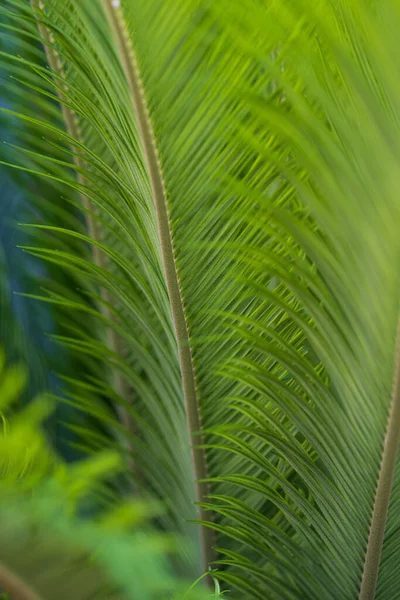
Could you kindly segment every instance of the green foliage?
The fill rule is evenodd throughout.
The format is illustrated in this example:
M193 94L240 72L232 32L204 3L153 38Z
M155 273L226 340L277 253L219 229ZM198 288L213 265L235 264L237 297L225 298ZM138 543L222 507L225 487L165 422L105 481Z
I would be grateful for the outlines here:
M199 600L206 598L201 589L189 589L189 584L178 580L170 573L169 554L178 552L178 540L163 534L157 534L145 523L153 511L156 515L160 507L137 501L111 503L103 482L122 466L118 453L103 453L84 461L68 466L57 457L42 433L41 427L51 405L43 399L36 399L27 407L8 418L6 410L22 389L24 378L21 369L15 367L4 370L0 375L1 412L3 425L0 437L0 481L2 494L0 500L0 586L17 598L65 599L138 598L149 600L156 597ZM88 519L80 515L80 508L90 506L94 498L104 496L103 509Z
M398 201L400 135L398 66L400 11L396 0L241 1L227 0L127 0L123 2L81 0L11 1L2 3L5 34L36 50L25 58L5 51L0 59L14 79L6 89L12 109L3 108L3 118L21 122L20 146L3 163L45 181L42 218L29 225L34 241L23 249L46 262L56 275L43 290L29 290L32 296L52 304L62 317L63 331L55 339L73 353L80 372L64 374L71 404L95 420L72 425L83 448L96 454L105 445L118 446L134 493L145 499L149 493L165 502L165 511L155 519L158 529L183 537L198 550L179 553L173 567L193 579L202 575L214 545L215 577L242 599L366 600L375 598L389 600L400 594L399 477L395 474L400 426L396 341L399 313L400 205ZM121 542L121 572L107 571L122 584L122 565L137 560ZM68 205L85 213L86 227L68 214ZM50 72L36 56L43 41ZM200 416L204 432L193 431L192 414ZM68 200L50 203L50 187ZM207 491L197 475L207 466ZM206 527L215 531L214 542L202 534ZM44 406L32 404L33 421ZM384 543L383 536L389 498L391 502ZM88 534L89 552L97 538Z

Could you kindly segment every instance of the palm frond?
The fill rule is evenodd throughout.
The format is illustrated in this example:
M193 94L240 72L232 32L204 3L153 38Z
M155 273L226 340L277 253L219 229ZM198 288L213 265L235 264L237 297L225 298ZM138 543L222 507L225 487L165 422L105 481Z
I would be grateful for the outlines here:
M38 243L28 251L90 283L90 293L101 306L100 288L108 289L111 313L100 315L99 322L115 330L123 344L117 351L75 325L59 340L86 356L89 365L109 364L123 376L133 393L133 406L123 399L136 428L130 435L135 464L139 466L144 487L167 499L168 512L160 523L169 530L187 532L197 544L198 531L185 523L196 518L192 504L197 495L201 527L217 531L218 577L246 598L346 600L373 598L398 448L396 337L399 313L398 160L398 41L394 32L400 16L395 0L384 3L338 0L283 2L170 0L130 0L105 3L105 13L99 3L49 0L34 16L27 5L14 0L10 6L21 7L19 17L35 38L35 20L52 35L43 41L57 50L63 70L48 74L31 62L8 56L11 70L27 72L23 85L34 89L45 105L56 98L48 89L62 90L61 103L79 119L80 140L54 126L51 118L20 117L58 140L59 161L46 158L52 147L45 141L29 155L30 165L71 194L78 192L96 206L91 215L101 231L101 240L51 222L37 229L39 241L51 232L59 247ZM396 500L393 495L377 595L386 599L397 584L394 566L398 554ZM50 300L67 305L82 317L90 309L84 300L73 301L69 291L59 291ZM101 264L75 249L74 242L91 243L108 258ZM211 539L204 533L203 564L209 562ZM190 446L198 439L198 447L190 460ZM207 471L209 476L194 485L195 478ZM75 151L83 160L70 163ZM199 558L190 567L199 572Z

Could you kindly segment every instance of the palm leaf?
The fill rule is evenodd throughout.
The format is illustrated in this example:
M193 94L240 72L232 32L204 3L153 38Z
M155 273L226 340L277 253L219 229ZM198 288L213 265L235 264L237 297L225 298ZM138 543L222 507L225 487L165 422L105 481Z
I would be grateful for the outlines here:
M142 485L167 500L168 510L161 526L190 534L197 543L197 532L183 522L195 518L192 501L198 499L197 519L201 521L203 570L212 559L214 542L205 530L215 530L220 578L246 598L369 599L397 594L398 521L396 514L398 483L391 494L398 450L396 337L399 305L398 286L398 68L396 64L398 7L389 0L384 9L374 2L347 0L279 3L181 0L134 0L100 3L49 0L32 11L14 0L34 37L35 18L46 44L55 50L63 65L49 76L31 63L14 60L12 69L25 69L45 104L52 83L63 105L73 112L80 124L80 138L55 128L51 119L22 118L62 140L65 154L80 154L75 181L62 163L46 162L49 146L31 157L39 171L48 163L55 169L46 176L81 194L97 207L91 214L102 234L91 242L108 257L102 264L63 245L65 239L91 240L65 227L55 229L60 248L38 246L29 251L92 281L95 289L108 288L114 312L100 317L124 342L117 350L89 335L78 338L75 327L63 341L89 357L117 368L132 390L133 405L124 404L135 424L130 433L134 461L143 476ZM389 498L393 500L384 541Z
M4 241L12 273L11 282L3 286L10 289L9 294L28 290L35 295L40 295L42 288L52 289L52 293L61 293L77 302L84 298L88 312L85 319L77 318L61 305L51 307L49 303L43 306L26 300L21 293L12 300L22 325L14 332L11 326L13 320L2 315L2 335L9 358L29 360L32 389L38 390L37 380L45 362L47 371L45 381L42 374L40 387L49 386L52 390L67 394L74 393L73 389L62 390L58 375L79 377L82 372L98 376L98 366L60 347L59 342L39 339L44 334L65 334L72 327L78 327L82 333L86 330L102 335L92 317L94 300L88 296L90 288L85 281L72 277L67 270L49 264L45 266L36 259L21 259L21 250L11 246L17 243L21 245L37 242L37 237L32 229L25 228L15 233L15 223L6 223L12 218L27 221L43 221L43 214L52 215L52 224L62 224L82 232L82 219L74 205L78 198L60 199L64 187L57 180L57 166L62 161L64 172L69 171L70 159L60 147L57 138L43 140L38 134L37 119L51 119L54 125L63 126L55 100L50 99L52 88L48 85L39 93L31 88L28 96L22 86L7 75L10 60L6 52L1 56L4 65L4 99L6 110L1 117L4 133L13 144L2 145L1 156L3 160L19 160L20 150L16 144L25 146L26 152L24 164L28 172L8 171L8 176L12 181L4 193L12 202L4 208ZM40 42L37 38L36 24L27 27L22 19L18 21L19 28L15 28L15 12L13 17L3 19L1 25L4 32L4 49L12 48L12 57L21 62L34 59L40 69L45 63ZM62 420L97 428L95 417L88 419L81 413L61 402L54 417L47 427L57 446L68 456L74 459L76 452L70 449L72 440L78 444L72 429L56 422ZM88 256L88 248L80 241L72 240L63 246L83 256ZM7 112L10 107L31 116L31 120L19 122ZM52 158L55 168L38 155L52 142ZM33 172L45 166L51 177L46 183ZM39 242L49 247L55 247L50 233L46 237L42 235ZM11 342L15 347L19 338L26 347L11 353ZM108 401L104 394L97 399L100 405ZM8 310L6 303L11 305L11 301L4 298L2 310ZM47 93L48 101L41 102L41 92ZM29 345L34 334L35 352ZM22 196L23 202L15 203L15 197ZM35 83L35 75L29 79L30 86ZM12 73L20 78L21 68ZM102 369L102 373L109 379L109 372ZM108 436L115 437L115 431L109 431ZM38 346L39 342L44 346L40 353ZM13 35L7 33L11 26ZM7 241L7 236L11 237L11 244Z

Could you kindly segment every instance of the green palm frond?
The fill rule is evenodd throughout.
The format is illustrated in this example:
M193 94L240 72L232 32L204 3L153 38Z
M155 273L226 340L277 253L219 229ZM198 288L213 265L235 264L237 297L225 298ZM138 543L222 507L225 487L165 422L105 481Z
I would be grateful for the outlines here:
M117 430L124 429L130 469L139 494L153 493L166 502L167 511L159 520L160 527L189 536L200 551L177 566L199 576L212 561L219 565L216 576L243 598L347 600L396 597L400 584L395 566L400 551L397 510L399 483L395 480L400 426L396 340L399 314L399 203L398 40L399 10L395 0L380 3L361 0L278 1L136 0L98 2L66 0L27 3L14 0L4 10L17 32L46 45L50 72L30 60L3 54L11 73L17 73L21 90L34 90L43 109L39 120L29 108L17 116L29 127L45 136L33 147L28 137L18 160L21 169L38 172L78 203L81 196L87 229L61 223L49 209L44 223L36 223L36 240L26 250L70 274L88 293L78 295L66 285L48 289L47 301L68 311L70 322L58 340L87 360L89 376L76 377L72 402ZM96 404L100 389L127 415L123 425ZM99 430L82 433L94 448L104 442ZM51 115L56 100L63 106L64 126ZM90 314L95 332L81 325ZM103 364L115 375L106 378Z
M72 328L78 329L80 335L90 334L102 339L103 333L97 325L96 301L93 297L94 286L87 281L57 264L49 263L44 267L36 257L27 260L21 250L15 249L9 258L12 283L4 283L5 294L2 303L2 340L7 348L7 356L30 362L30 378L33 384L40 378L40 385L30 385L33 392L48 386L50 372L52 391L60 387L58 376L81 379L82 375L105 378L109 383L111 372L84 356L79 356L61 348L57 336L70 334ZM2 100L7 110L0 115L1 126L7 141L0 150L0 159L6 162L19 162L22 146L26 150L24 165L26 172L8 169L8 175L12 182L3 192L11 207L14 201L14 194L21 195L25 201L23 207L11 209L20 220L42 222L46 214L54 225L62 225L81 233L85 231L84 220L75 204L79 202L79 193L71 193L67 200L63 197L64 187L58 176L69 173L72 181L71 158L60 146L60 140L56 137L43 139L37 120L51 120L56 127L64 127L56 99L42 101L41 94L31 88L28 94L18 80L27 71L19 67L9 74L9 63L17 56L19 62L32 61L40 68L45 69L46 61L35 25L32 33L21 18L15 28L15 19L2 7L1 32L2 52ZM76 455L69 442L82 450L81 436L70 433L77 425L82 431L87 427L95 428L100 426L93 414L89 419L74 408L63 403L58 405L55 417L46 425L57 446L72 457ZM46 304L40 311L40 305L19 297L16 316L12 315L10 299L16 288L16 279L20 290L39 296L48 293L62 295L64 304ZM21 227L17 237L10 223L4 233L14 237L14 243L34 245L38 240L38 234L31 228ZM82 240L64 240L62 248L82 256L91 256L90 248ZM28 307L30 323L38 334L32 341L31 331L23 331L26 320L19 324L14 322L20 317L18 306ZM49 233L40 235L40 245L49 248L60 247L61 243ZM71 313L69 302L81 302L85 302L86 314ZM51 143L53 165L38 155ZM31 121L22 121L9 114L9 109L30 115ZM100 412L109 401L103 390L97 399ZM38 347L39 335L45 338L46 334L55 336L51 341L43 339L43 350ZM47 181L34 173L44 168L51 177ZM109 431L104 439L106 444L110 444L115 436L115 429ZM63 393L74 394L73 385L69 383ZM28 81L34 85L36 76L34 72ZM47 93L54 93L50 83L46 88ZM44 361L47 372L40 377ZM7 206L2 221L6 226ZM55 423L56 419L70 423ZM2 276L6 280L7 275L5 270ZM60 161L63 166L57 171Z

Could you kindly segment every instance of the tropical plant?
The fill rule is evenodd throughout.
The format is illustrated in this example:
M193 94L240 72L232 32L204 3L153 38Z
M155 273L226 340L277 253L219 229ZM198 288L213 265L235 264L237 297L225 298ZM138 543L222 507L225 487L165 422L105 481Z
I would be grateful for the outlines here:
M38 220L29 227L34 241L24 249L47 262L55 276L43 293L31 290L61 313L64 333L55 338L81 359L79 375L64 377L73 405L97 420L74 428L84 444L94 451L106 441L121 448L130 480L124 492L146 498L149 492L165 502L167 511L156 520L159 529L185 536L199 551L177 559L175 569L195 578L214 565L216 577L240 599L391 600L400 596L400 539L398 449L400 430L399 360L396 349L399 312L400 206L399 200L399 6L397 0L218 0L30 0L2 0L3 32L21 47L21 53L1 52L1 62L14 78L4 91L9 99L3 117L22 123L17 145L2 162L46 181L48 194L63 195L62 205L44 200ZM64 214L80 205L86 223L59 214ZM43 44L48 68L43 67L39 43Z
M137 500L126 502L116 500L110 504L110 489L105 482L117 470L124 466L118 453L105 452L71 465L64 463L51 447L43 432L44 421L55 406L47 395L35 399L24 408L11 411L25 384L25 370L18 366L4 367L4 355L0 355L0 414L2 421L0 436L0 477L2 493L0 500L0 593L5 591L12 600L89 599L137 599L150 600L157 597L193 600L206 600L204 590L175 577L170 568L170 556L178 551L177 540L154 531L144 522L160 508ZM207 598L219 598L217 593ZM90 518L82 516L89 511Z

